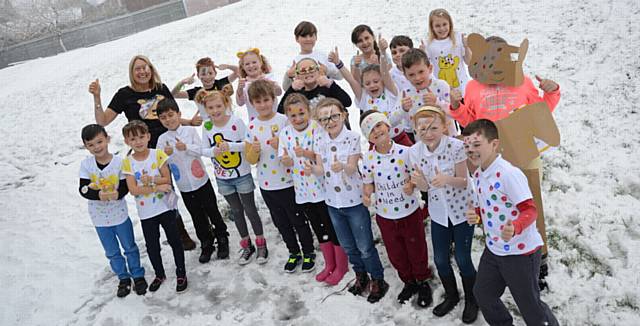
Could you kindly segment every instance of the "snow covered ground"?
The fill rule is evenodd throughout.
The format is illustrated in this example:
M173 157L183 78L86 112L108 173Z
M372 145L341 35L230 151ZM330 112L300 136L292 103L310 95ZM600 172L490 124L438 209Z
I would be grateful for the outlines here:
M349 39L352 27L365 22L389 39L396 34L410 35L415 41L426 36L428 11L443 5L438 1L377 1L311 2L287 0L283 1L244 1L184 20L161 26L123 39L0 70L0 133L0 276L0 325L253 325L459 325L462 305L444 318L434 318L430 310L394 303L402 285L388 261L383 246L379 246L391 292L375 306L344 292L322 299L345 285L354 275L349 273L337 288L319 286L310 275L280 273L287 253L261 199L259 203L271 251L271 260L263 269L254 264L239 268L233 261L216 261L203 265L197 262L198 250L186 254L190 288L186 294L177 296L172 278L159 292L141 297L132 294L123 299L115 298L116 278L111 273L77 187L78 164L87 154L80 139L80 127L93 121L92 100L86 89L90 80L101 78L104 106L119 87L128 84L127 65L133 54L148 54L169 86L192 72L195 60L210 55L217 63L234 62L237 50L259 46L280 79L298 48L291 31L301 19L313 21L319 28L318 50L338 46L344 60L356 52ZM544 156L544 192L550 242L550 289L543 296L563 325L640 325L640 220L634 214L640 210L640 134L636 129L639 123L640 35L640 3L634 0L536 1L456 1L448 7L458 31L500 35L516 45L526 36L531 42L524 72L557 80L564 92L555 114L563 138L562 145ZM122 153L126 148L119 130L127 119L120 117L106 129L113 137L111 151ZM154 275L145 253L138 219L132 218L148 279ZM166 268L172 266L169 247L162 246ZM473 261L478 262L483 243L474 243ZM190 114L196 109L188 102L180 102L182 109ZM237 247L237 235L231 222L232 250ZM434 300L443 293L438 280ZM195 236L191 222L186 219L188 230ZM130 201L130 213L135 216L135 208ZM481 317L475 324L485 324Z

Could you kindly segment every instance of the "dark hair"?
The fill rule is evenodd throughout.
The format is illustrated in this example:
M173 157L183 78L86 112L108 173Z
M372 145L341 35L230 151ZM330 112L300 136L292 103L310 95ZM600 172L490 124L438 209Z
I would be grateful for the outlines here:
M252 81L247 91L250 102L254 102L252 100L261 98L268 97L275 100L276 96L276 91L274 87L272 82L264 79L258 79L260 80Z
M196 64L196 69L198 72L200 68L203 67L213 67L213 68L215 72L215 65L211 58L207 57L205 57L200 59L199 59Z
M160 115L169 111L180 112L178 105L174 101L167 99L163 99L158 102L156 109L156 114L159 118Z
M390 49L392 49L399 46L406 46L410 48L413 48L413 43L412 39L407 36L403 35L398 35L393 37L390 43Z
M147 125L143 121L139 120L132 120L123 127L122 130L123 135L125 138L130 135L143 135L149 133L149 129Z
M380 65L376 64L372 64L367 66L362 70L360 77L360 84L363 84L364 75L367 73L372 72L377 72L378 74L382 74L381 73Z
M411 67L412 66L421 62L424 62L427 66L431 66L427 55L422 49L412 48L402 55L401 61L403 70Z
M361 34L366 31L370 33L373 39L373 44L374 50L379 59L380 57L380 51L377 42L375 38L375 35L372 30L368 25L361 24L361 25L356 26L353 30L351 36L351 40L353 44L357 44L358 39Z
M285 98L283 106L284 108L285 114L288 112L289 106L296 104L301 104L307 108L309 112L310 113L311 113L311 109L309 100L302 94L300 93L291 93Z
M490 120L486 119L479 119L474 121L468 125L463 129L462 136L468 136L477 133L484 136L488 141L493 141L491 140L499 139L499 134L498 129L494 122Z
M368 110L361 114L359 123L361 124L362 122L367 116L380 111L373 109L370 110Z
M102 133L105 137L109 137L104 127L100 125L96 124L89 124L82 128L81 135L83 142L91 141L92 140L100 134Z
M317 30L316 26L312 23L307 21L302 21L295 27L294 32L294 34L296 38L302 36L313 35L317 35Z

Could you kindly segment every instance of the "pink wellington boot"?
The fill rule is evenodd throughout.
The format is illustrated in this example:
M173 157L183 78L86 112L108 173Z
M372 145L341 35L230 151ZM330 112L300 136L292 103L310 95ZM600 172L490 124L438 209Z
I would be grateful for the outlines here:
M338 284L342 279L344 275L348 272L348 257L341 246L333 246L335 257L335 269L331 272L330 276L325 279L326 283L333 286Z
M336 264L335 255L332 242L325 242L320 244L320 248L323 255L324 261L324 269L320 273L316 275L316 281L320 282L324 281L331 273L335 268Z

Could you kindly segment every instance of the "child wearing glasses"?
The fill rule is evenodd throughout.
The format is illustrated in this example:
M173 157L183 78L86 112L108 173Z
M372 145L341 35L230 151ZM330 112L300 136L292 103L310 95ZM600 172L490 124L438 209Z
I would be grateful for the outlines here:
M321 65L315 60L311 58L304 58L296 64L295 76L291 85L286 91L278 107L278 112L284 114L284 103L290 93L299 93L303 95L309 100L311 109L315 108L317 103L323 98L328 97L337 99L345 108L351 106L352 101L349 95L331 79L325 75L326 67Z

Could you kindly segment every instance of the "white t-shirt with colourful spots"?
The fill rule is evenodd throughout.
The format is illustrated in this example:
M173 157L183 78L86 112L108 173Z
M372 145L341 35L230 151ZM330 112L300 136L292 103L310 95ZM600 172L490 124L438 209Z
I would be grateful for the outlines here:
M114 156L109 164L102 171L98 166L94 156L89 156L81 162L79 176L82 179L88 179L94 184L98 186L111 187L117 192L120 180L126 179L122 172L122 158ZM119 225L125 221L128 217L128 212L127 205L124 199L110 201L88 200L88 210L91 219L95 227L107 227Z
M202 142L195 127L187 126L180 126L174 131L169 130L158 137L157 149L163 150L168 145L172 147L173 151L168 160L169 168L174 179L177 187L181 192L189 192L194 191L202 187L209 179L208 175L205 170L204 165L201 159L202 148ZM178 150L175 146L178 139L186 145L186 150L182 151Z
M533 199L529 188L527 179L520 169L516 168L499 155L492 164L484 171L479 167L474 173L474 179L486 237L487 248L493 253L499 256L518 255L530 252L543 244L535 222L522 230L521 234L516 235L508 242L502 241L500 234L508 219L516 220L520 213L516 205L528 199Z
M331 166L336 158L346 166L349 156L361 154L360 136L357 132L343 128L339 135L333 140L326 132L317 134L314 143L314 152L322 158L321 163L325 172L324 179L326 204L335 208L343 208L352 207L362 203L362 178L359 172L357 171L350 175L343 171L336 173L331 170Z
M403 186L410 180L410 166L409 147L393 143L391 150L386 154L379 153L374 149L365 154L363 161L363 180L364 184L374 184L375 188L375 209L377 214L386 219L400 219L406 217L416 211L419 207L419 202L415 194L408 195L404 193Z
M443 40L433 40L429 42L426 51L431 64L433 67L433 73L437 78L445 81L453 89L458 89L464 97L465 88L466 84L470 78L468 72L468 68L464 60L465 49L463 43L461 33L457 32L455 34L456 43L454 47L450 37Z
M418 90L412 86L405 91L405 95L413 99L413 106L409 113L410 117L413 117L418 109L424 105L423 100L423 95L429 91L436 95L436 106L442 109L445 113L448 112L450 104L450 90L449 86L445 81L432 77L432 81L428 89ZM446 117L448 130L450 135L454 136L458 134L454 121L448 114ZM413 132L412 122L410 125L411 129L406 131Z
M255 108L249 99L248 90L252 82L250 81L246 81L243 91L248 118L248 123L250 123L257 118L258 114ZM263 79L275 82L277 84L272 74L267 74L261 79ZM279 103L277 99L274 99L273 104L273 111L276 112Z
M436 167L443 174L451 176L455 176L455 165L461 162L465 162L467 158L464 149L464 145L462 141L445 135L441 139L439 145L432 153L423 142L418 142L411 147L410 152L410 158L411 162L420 168L428 180L432 180L436 175ZM470 196L468 192L467 188L457 188L450 185L446 185L443 187L438 188L431 186L428 191L428 209L432 221L448 228L448 221L450 220L453 226L466 222L465 212L467 208L467 202Z
M248 126L249 139L253 141L255 137L260 141L260 157L257 164L258 182L260 188L266 190L278 190L288 188L294 185L291 175L291 169L283 166L280 162L277 151L269 143L272 137L272 133L278 135L282 129L284 129L287 123L287 118L283 114L277 113L271 119L264 121L257 118L250 122Z
M251 168L246 160L244 151L245 151L246 142L250 139L248 135L246 126L242 120L236 116L232 114L228 122L223 127L218 127L214 124L208 125L203 127L203 133L202 156L211 157L214 165L215 175L217 179L233 179L251 173ZM214 147L222 141L228 142L230 150L214 157Z
M138 161L130 155L123 160L122 170L123 174L134 176L138 186L144 186L140 180L142 175L146 174L151 177L160 176L160 168L168 161L168 156L161 150L153 149L149 149L149 155L144 161ZM163 192L154 192L149 194L134 196L139 217L142 220L152 218L161 214L174 208L167 205L164 198L167 195Z
M384 114L388 118L391 125L390 134L391 138L398 136L404 129L404 125L408 118L408 113L402 109L399 97L395 95L385 88L381 96L376 98L374 98L363 89L360 101L356 103L362 113L368 110L376 110Z
M293 161L293 165L291 169L295 190L296 203L300 204L307 203L316 203L325 200L325 193L323 177L317 177L312 174L307 176L304 172L304 162L308 158L296 156L294 150L297 142L303 149L314 150L314 135L317 133L324 133L324 130L319 126L315 120L310 120L309 125L304 131L298 131L291 125L286 125L279 135L279 142L278 157L281 158L284 154L285 149Z

